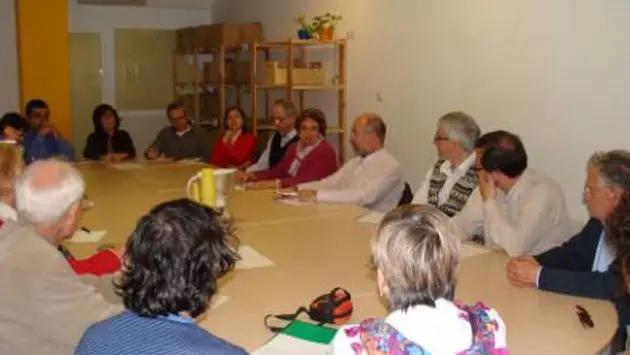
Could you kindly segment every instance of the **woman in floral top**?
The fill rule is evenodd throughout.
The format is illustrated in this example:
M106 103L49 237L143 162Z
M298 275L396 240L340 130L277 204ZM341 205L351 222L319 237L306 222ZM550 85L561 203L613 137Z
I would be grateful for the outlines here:
M406 205L393 210L385 216L371 242L373 264L377 272L378 287L382 296L387 299L391 313L385 319L368 319L357 325L342 328L333 341L333 353L337 355L424 355L481 354L504 355L509 354L506 345L506 331L504 323L496 311L480 303L468 306L453 299L459 264L459 242L462 233L445 214L433 207L422 205Z

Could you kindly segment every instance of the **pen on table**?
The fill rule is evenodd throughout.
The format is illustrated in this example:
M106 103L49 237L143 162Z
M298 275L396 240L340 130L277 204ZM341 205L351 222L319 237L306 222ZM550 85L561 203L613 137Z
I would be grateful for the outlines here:
M57 249L67 260L74 260L74 257L65 246L61 245L59 245Z
M85 232L87 233L91 233L91 229L90 231L89 229L85 227L81 227L80 229Z

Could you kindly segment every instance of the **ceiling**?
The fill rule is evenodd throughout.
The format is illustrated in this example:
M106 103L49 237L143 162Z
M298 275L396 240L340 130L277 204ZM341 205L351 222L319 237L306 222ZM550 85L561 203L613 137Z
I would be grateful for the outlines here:
M73 3L80 5L100 5L104 6L119 5L144 6L161 8L182 9L209 9L215 1L213 0L74 0Z

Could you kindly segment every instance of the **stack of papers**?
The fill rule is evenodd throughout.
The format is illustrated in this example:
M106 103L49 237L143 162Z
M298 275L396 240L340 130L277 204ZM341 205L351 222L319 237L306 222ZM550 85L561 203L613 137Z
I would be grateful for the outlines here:
M252 355L291 355L298 354L321 355L326 355L330 353L330 344L338 330L322 326L311 324L296 320L291 323L279 334L253 353Z

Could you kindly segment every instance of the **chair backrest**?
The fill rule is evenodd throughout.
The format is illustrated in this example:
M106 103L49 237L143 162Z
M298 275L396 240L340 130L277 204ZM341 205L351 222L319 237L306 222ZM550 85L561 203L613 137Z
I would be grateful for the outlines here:
M402 195L398 203L398 206L409 204L413 201L414 196L410 186L406 181Z

